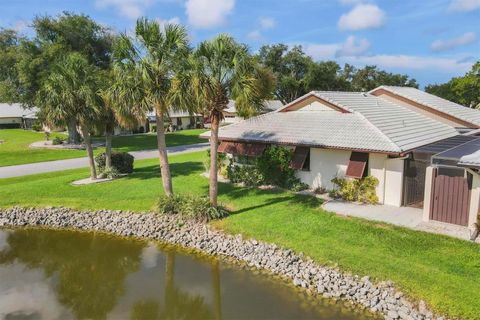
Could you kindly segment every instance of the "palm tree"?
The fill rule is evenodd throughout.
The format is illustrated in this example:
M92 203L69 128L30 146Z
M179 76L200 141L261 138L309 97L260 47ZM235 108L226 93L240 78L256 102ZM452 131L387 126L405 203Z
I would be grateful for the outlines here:
M103 73L101 83L102 87L98 91L98 95L100 96L102 105L102 113L98 120L98 128L104 131L105 135L105 168L111 168L112 160L111 161L112 151L112 138L114 133L114 129L116 124L115 113L115 101L112 90L113 82L113 74L110 69L109 71Z
M142 18L137 20L134 40L123 33L114 45L114 67L115 81L112 90L116 103L116 114L118 119L123 125L132 124L132 120L142 121L146 119L147 113L153 110L156 116L157 130L157 140L161 173L165 193L169 196L173 193L164 132L164 119L171 104L171 97L172 81L177 67L188 50L188 41L186 29L179 25L168 24L162 28L158 22Z
M90 174L92 180L97 178L90 133L93 125L99 115L101 110L97 93L98 81L97 75L98 75L97 69L89 63L87 59L79 53L70 53L58 62L54 67L51 73L42 86L38 95L37 104L42 107L47 120L50 124L57 125L64 125L73 118L79 123L88 155L90 168Z
M241 116L250 116L255 114L263 108L263 101L271 94L273 85L273 77L269 71L261 67L249 53L246 46L238 43L230 36L222 34L209 41L202 42L189 60L188 67L178 78L178 86L189 92L191 104L196 105L198 111L208 116L211 122L210 153L209 192L211 205L217 207L218 167L217 163L219 123L223 118L223 112L227 107L230 98L235 99L237 111Z

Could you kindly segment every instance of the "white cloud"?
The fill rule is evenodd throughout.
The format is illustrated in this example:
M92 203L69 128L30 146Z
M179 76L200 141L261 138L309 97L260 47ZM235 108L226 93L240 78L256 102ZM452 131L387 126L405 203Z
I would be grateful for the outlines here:
M312 57L316 60L326 60L334 58L336 54L341 47L341 45L337 44L315 44L309 43L311 44L305 44L302 46L306 54Z
M96 0L95 4L98 8L105 9L103 8L113 7L117 9L121 15L126 17L130 19L136 19L144 13L145 9L152 5L156 0Z
M480 0L453 0L450 2L449 9L451 11L455 11L466 12L473 11L479 9L480 9Z
M337 51L336 55L340 57L341 56L358 56L363 54L368 50L370 46L370 42L366 39L361 39L357 40L355 36L349 36L338 51Z
M383 68L394 68L410 70L426 70L450 72L457 74L469 71L472 64L471 62L462 62L456 59L450 58L437 58L425 56L399 55L387 55L377 55L353 57L348 58L348 62L355 64L365 64L376 65Z
M24 20L18 20L14 23L13 28L14 30L18 32L21 32L28 28L28 22Z
M186 4L186 13L190 24L195 27L200 28L210 28L215 27L221 25L225 22L225 18L232 12L235 4L235 0L187 0Z
M270 29L274 27L275 27L276 23L275 19L270 17L264 17L259 19L260 25L262 29Z
M358 30L376 28L383 26L385 22L385 12L376 5L372 4L358 4L349 12L341 16L338 22L338 26L340 30Z
M170 19L163 19L157 18L155 19L159 24L162 29L162 31L166 24L180 24L180 18L178 17L174 17Z
M477 35L473 32L468 32L458 37L446 40L438 40L434 41L431 45L431 50L435 52L440 52L450 50L460 46L467 45L473 43L477 40Z
M248 38L252 40L257 41L262 40L263 37L260 31L259 30L255 30L253 31L252 31L247 34L247 38Z

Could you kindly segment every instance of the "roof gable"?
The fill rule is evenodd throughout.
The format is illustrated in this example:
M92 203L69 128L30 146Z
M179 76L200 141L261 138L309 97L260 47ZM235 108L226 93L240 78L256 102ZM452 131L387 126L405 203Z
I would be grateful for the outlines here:
M447 119L452 119L467 127L473 127L480 128L480 111L475 109L469 108L445 99L439 97L418 89L410 87L388 86L381 86L370 91L370 94L377 95L381 93L385 93L401 99L405 101L406 99L413 107L419 107L417 104L421 107L429 109L431 112L442 115Z

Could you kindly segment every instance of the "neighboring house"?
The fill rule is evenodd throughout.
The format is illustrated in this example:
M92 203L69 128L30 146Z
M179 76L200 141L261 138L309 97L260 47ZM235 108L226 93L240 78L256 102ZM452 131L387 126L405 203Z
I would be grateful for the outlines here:
M313 91L275 111L220 128L219 134L220 142L219 151L235 155L260 156L268 144L281 145L294 149L292 165L298 178L312 187L333 188L331 181L334 177L362 178L368 175L376 177L380 181L376 191L380 203L396 206L409 206L424 207L425 220L434 220L472 227L477 220L480 197L480 177L477 172L480 167L476 133L480 127L480 111L464 107L413 88L393 87L382 86L367 93ZM474 145L462 150L463 154L457 153L456 158L445 164L436 158L444 152L468 142ZM208 138L208 133L201 136Z
M24 109L21 104L15 103L14 104L0 103L0 129L5 128L18 128L31 129L34 121L37 119L38 108Z
M230 99L227 108L223 111L224 117L223 124L229 124L238 122L244 119L238 115L236 109L235 101ZM278 110L279 109L283 106L282 102L278 100L268 100L264 102L264 108L259 112L262 114Z
M174 129L179 130L191 129L198 128L202 128L204 123L202 114L191 114L185 111L180 111L172 110L168 112L168 116L166 120ZM156 123L155 114L156 113L152 112L147 115L147 119L149 124Z

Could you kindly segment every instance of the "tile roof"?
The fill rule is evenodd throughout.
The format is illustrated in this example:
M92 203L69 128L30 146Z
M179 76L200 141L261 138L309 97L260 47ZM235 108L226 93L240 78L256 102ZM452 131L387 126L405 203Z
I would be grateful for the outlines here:
M31 109L24 109L21 104L17 103L11 104L4 103L0 103L0 118L11 118L9 117L18 118L22 118L27 116L30 118L34 118L39 109L35 107Z
M400 150L405 151L430 143L450 137L459 134L454 128L411 110L407 108L368 93L316 91L313 93L318 97L342 108L348 111L360 114L366 118L380 133L388 137Z
M396 145L383 135L362 116L355 113L341 113L334 111L323 111L319 112L275 112L262 115L220 128L219 136L221 140L230 140L250 142L278 143L333 148L396 153L402 151ZM207 138L210 132L200 135Z
M283 107L283 103L281 101L277 100L266 100L264 103L264 108L263 112L269 112L277 110ZM228 106L225 110L226 112L231 113L236 113L236 109L235 102L234 100L229 100Z
M453 102L428 93L418 89L409 87L387 86L381 86L371 91L382 89L430 108L467 122L475 125L480 126L480 111L475 109L469 108Z

